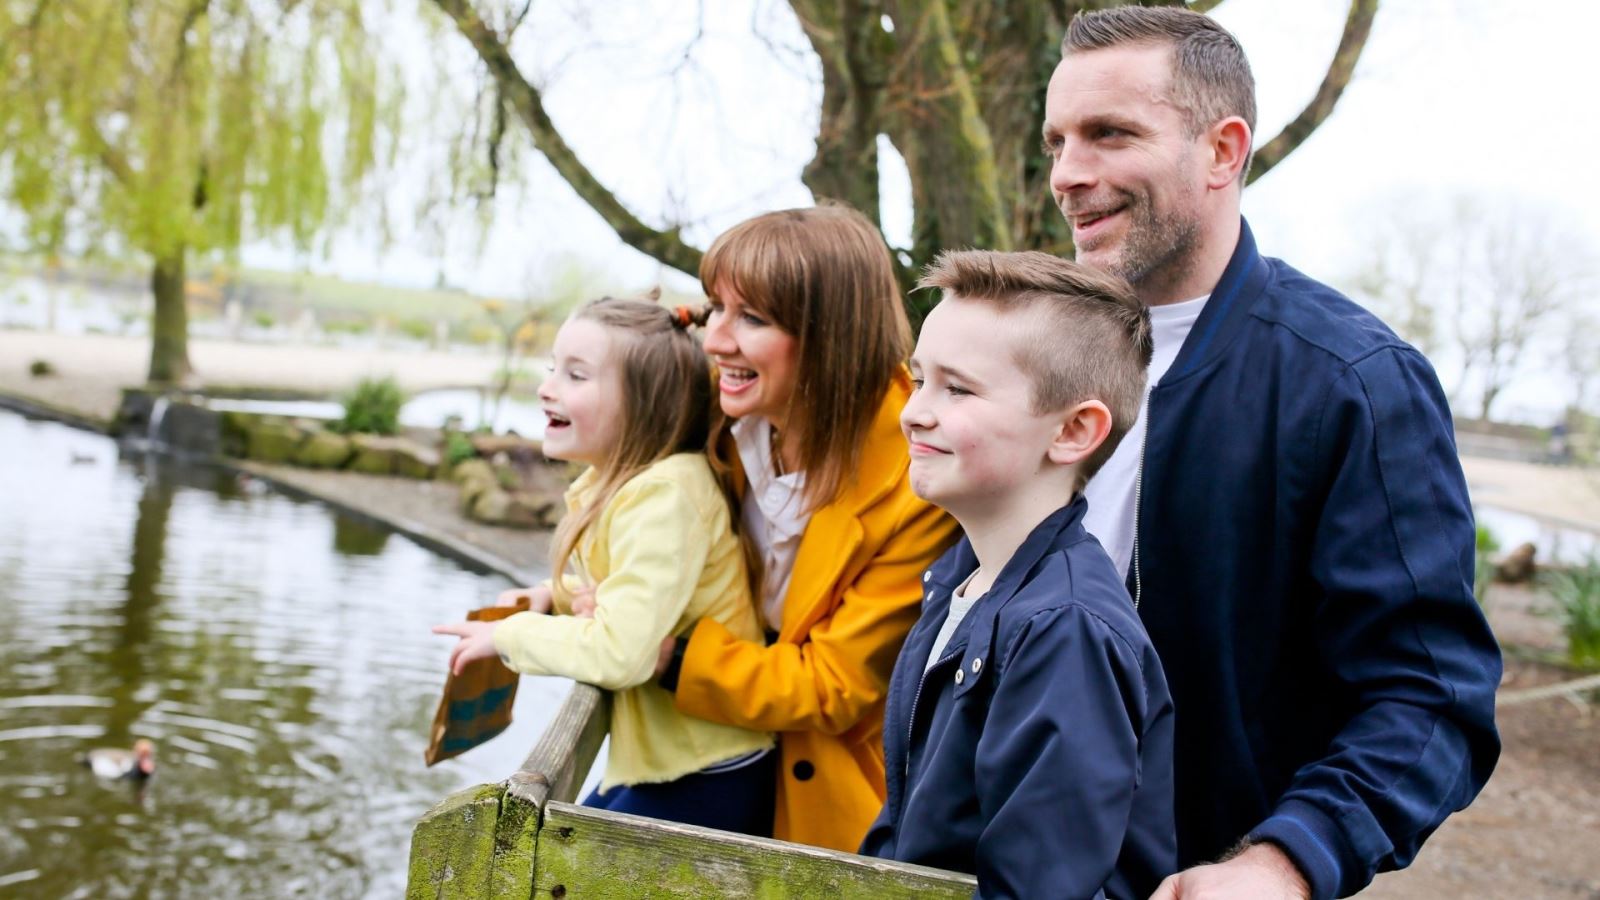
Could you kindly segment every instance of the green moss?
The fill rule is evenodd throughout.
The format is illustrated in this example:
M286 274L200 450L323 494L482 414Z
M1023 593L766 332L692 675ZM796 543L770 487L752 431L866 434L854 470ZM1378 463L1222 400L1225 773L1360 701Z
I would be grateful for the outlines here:
M337 434L319 431L313 434L297 448L293 458L298 465L315 468L338 468L344 465L353 453L349 439Z
M503 790L499 785L481 785L452 794L426 813L413 832L407 890L408 900L433 900L439 898L475 898L488 896L496 848L496 833Z
M301 429L283 422L273 421L258 421L249 432L247 444L249 458L266 462L281 463L290 461L305 435Z

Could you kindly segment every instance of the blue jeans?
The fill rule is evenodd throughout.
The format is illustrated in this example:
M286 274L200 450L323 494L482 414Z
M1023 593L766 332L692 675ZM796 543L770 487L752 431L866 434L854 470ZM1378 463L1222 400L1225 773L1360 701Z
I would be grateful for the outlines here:
M692 773L669 782L615 786L603 794L597 789L582 802L584 806L678 822L761 837L771 837L775 808L776 769L779 752L775 747L758 760L728 771Z

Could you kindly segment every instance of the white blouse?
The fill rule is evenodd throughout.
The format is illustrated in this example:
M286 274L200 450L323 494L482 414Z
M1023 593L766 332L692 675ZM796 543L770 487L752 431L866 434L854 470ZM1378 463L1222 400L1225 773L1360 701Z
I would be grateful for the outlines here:
M732 430L748 483L748 489L741 513L743 524L761 555L764 569L759 604L766 626L774 631L781 628L785 596L789 586L798 549L811 514L804 510L804 472L777 475L772 458L772 427L764 418L748 417L734 423Z

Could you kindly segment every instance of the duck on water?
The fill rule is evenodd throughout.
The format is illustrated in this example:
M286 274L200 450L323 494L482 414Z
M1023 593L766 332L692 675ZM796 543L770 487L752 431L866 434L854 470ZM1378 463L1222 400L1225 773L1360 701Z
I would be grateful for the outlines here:
M151 741L142 738L134 742L132 749L110 748L96 748L89 751L82 758L83 764L91 769L95 776L106 779L129 779L141 781L149 777L154 771L154 748Z

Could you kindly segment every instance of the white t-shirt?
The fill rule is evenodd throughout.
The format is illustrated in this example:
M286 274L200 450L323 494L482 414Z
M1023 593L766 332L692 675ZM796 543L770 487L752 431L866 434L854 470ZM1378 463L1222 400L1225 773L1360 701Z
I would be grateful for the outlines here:
M763 582L759 603L766 626L774 631L781 627L785 597L791 578L799 546L810 517L804 509L804 473L796 472L779 476L772 465L771 426L764 418L748 417L734 422L732 430L748 483L748 490L741 510L742 524L761 553L763 564Z
M1150 308L1154 344L1144 401L1139 416L1110 458L1088 484L1084 492L1088 502L1084 528L1099 540L1125 579L1131 562L1134 537L1134 501L1144 439L1149 393L1171 366L1208 299L1209 295L1195 299Z

